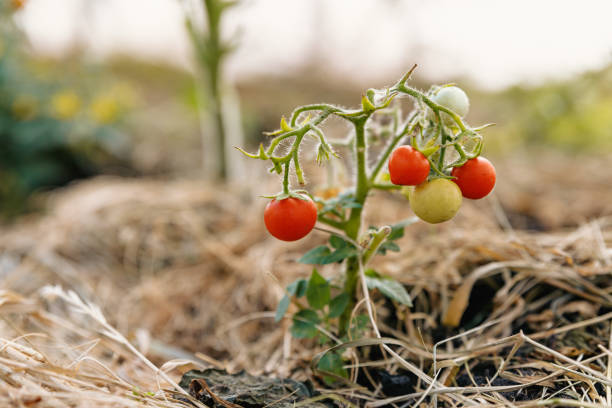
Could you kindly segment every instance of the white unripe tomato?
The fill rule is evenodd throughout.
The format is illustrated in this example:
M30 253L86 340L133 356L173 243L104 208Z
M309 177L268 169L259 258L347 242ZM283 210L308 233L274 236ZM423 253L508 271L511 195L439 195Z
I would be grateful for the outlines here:
M431 99L438 104L447 108L454 112L462 118L466 116L469 110L469 99L465 92L460 88L456 86L441 87L436 94ZM441 116L445 124L450 125L455 124L454 120L448 114L441 112Z

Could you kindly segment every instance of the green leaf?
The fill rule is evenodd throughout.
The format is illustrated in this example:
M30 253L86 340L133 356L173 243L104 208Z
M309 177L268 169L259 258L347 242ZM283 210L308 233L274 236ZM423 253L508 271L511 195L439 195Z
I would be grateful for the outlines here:
M348 378L348 371L344 367L344 363L340 354L336 352L328 352L322 356L317 365L317 369L324 372L331 373L343 378ZM331 384L337 381L336 377L328 376L324 376L323 378L326 383Z
M346 258L357 255L358 251L352 247L345 247L337 250L327 256L323 259L322 264L327 264L344 260Z
M331 251L327 246L318 246L304 254L298 261L298 262L306 264L323 264L322 261L324 261L327 256L330 255Z
M387 240L396 240L404 236L404 229L408 226L413 224L417 222L418 218L414 217L413 218L409 218L402 221L391 226L392 227L392 231L390 235L388 236Z
M330 248L326 246L320 246L313 249L308 252L299 259L298 262L306 264L312 264L323 265L341 261L349 257L357 255L358 251L353 246L349 246L346 242L342 240L344 242L344 246L337 241L333 241L333 245L341 246L336 251L332 252Z
M307 285L307 281L304 279L299 279L287 286L287 292L292 295L297 296L295 297L299 298L305 295Z
M386 241L378 248L377 252L385 256L387 251L399 252L400 251L400 247L394 242L390 241Z
M275 322L279 322L283 317L287 311L290 303L290 299L286 294L281 300L278 305L275 316Z
M290 330L293 337L297 339L313 338L317 335L318 331L316 327L320 320L317 314L314 310L310 309L305 309L300 311L293 316L293 324Z
M389 278L369 276L366 275L366 282L369 289L377 289L386 296L401 303L410 307L413 306L409 295L403 285L398 282L394 280Z
M330 303L329 317L332 318L339 317L343 313L347 306L349 302L350 298L348 294L343 292L337 296L332 299Z
M352 321L352 324L349 330L351 335L352 339L360 338L367 329L369 322L369 316L366 314L357 315ZM346 337L345 341L348 341L350 338Z
M333 248L338 249L348 246L349 244L344 240L338 236L334 235L333 234L330 238L330 244Z
M316 269L313 269L306 291L306 297L310 306L316 309L321 309L330 302L330 296L331 298L330 290L330 286L328 282L320 275Z
M406 228L402 225L395 225L391 227L391 232L387 238L388 241L391 241L396 240L403 237L404 235L404 228Z
M343 202L342 205L343 208L362 208L362 205L356 202Z

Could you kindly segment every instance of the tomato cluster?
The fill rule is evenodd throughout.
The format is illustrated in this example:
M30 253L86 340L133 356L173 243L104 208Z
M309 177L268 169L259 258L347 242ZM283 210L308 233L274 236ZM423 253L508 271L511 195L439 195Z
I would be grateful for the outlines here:
M463 197L470 199L480 199L488 195L495 185L496 175L494 167L487 158L479 157L468 160L462 166L453 168L452 173L453 181L443 178L437 178L427 181L430 171L430 165L428 160L421 152L410 146L400 146L393 151L390 157L388 166L391 182L396 185L409 186L416 186L410 192L409 197L411 208L416 215L423 220L430 223L439 223L449 220L454 217L461 205Z

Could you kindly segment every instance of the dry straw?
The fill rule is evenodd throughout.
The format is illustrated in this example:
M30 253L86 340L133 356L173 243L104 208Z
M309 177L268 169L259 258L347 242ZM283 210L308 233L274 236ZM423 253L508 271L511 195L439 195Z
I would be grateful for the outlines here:
M284 285L310 270L294 262L304 250L323 242L327 233L318 231L296 245L277 242L267 237L259 217L264 204L239 190L215 191L197 182L167 182L97 179L70 188L54 197L48 214L5 230L0 239L0 406L31 407L173 407L192 406L176 383L185 370L197 367L216 367L234 371L244 368L255 374L312 379L311 360L328 349L294 340L288 334L289 321L273 324L273 312ZM332 390L315 380L325 397L340 405L391 406L566 406L599 407L612 405L612 190L612 175L600 171L607 161L592 161L574 169L559 186L563 161L542 155L537 163L498 163L500 184L495 199L466 204L455 221L433 228L420 223L410 227L400 244L402 252L373 260L370 266L407 284L415 303L412 309L389 304L377 293L364 292L355 314L367 313L375 328L367 337L334 346L343 349L353 379ZM411 216L403 197L377 193L369 213L373 225ZM387 373L409 375L414 380L402 395L389 395L377 372L384 369ZM334 266L322 268L323 275L334 276Z

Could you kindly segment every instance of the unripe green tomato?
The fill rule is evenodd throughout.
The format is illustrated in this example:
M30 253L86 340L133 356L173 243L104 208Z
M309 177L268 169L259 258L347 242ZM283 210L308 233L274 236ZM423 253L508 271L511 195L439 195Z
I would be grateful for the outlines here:
M462 118L466 116L469 110L469 99L465 92L460 88L456 86L441 87L436 94L431 99L438 104L447 108L454 112ZM456 124L449 114L441 112L441 116L445 124L450 126Z
M410 205L414 213L422 220L433 224L440 223L452 219L458 211L462 202L462 193L458 186L450 180L440 178L425 182L417 186L409 194Z

